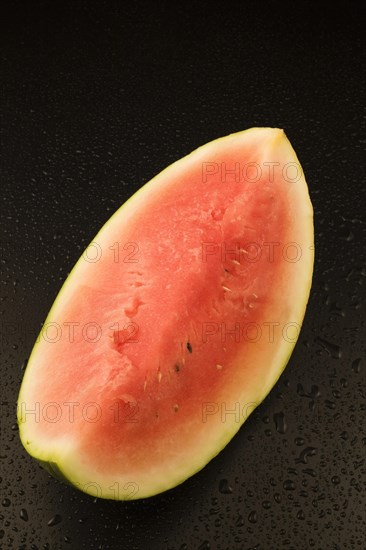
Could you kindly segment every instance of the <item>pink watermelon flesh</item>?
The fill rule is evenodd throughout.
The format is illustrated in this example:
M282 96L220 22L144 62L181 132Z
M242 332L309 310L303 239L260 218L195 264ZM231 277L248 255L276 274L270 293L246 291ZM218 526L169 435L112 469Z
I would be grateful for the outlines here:
M172 165L134 195L105 225L74 268L52 308L30 358L17 405L22 442L29 453L82 490L104 498L142 498L170 489L200 469L227 444L253 409L264 399L284 368L298 336L310 289L313 263L313 228L311 203L298 159L281 129L256 128L213 141Z

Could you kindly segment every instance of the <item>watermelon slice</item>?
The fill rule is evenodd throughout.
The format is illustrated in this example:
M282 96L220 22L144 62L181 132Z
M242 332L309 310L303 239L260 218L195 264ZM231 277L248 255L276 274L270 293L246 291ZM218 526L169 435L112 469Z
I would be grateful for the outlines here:
M129 199L104 226L76 264L55 301L31 354L18 399L20 435L24 448L55 476L97 497L125 500L151 496L176 486L201 469L224 448L256 406L264 399L284 369L299 335L311 285L314 253L312 208L300 163L282 129L255 128L210 142L164 170Z

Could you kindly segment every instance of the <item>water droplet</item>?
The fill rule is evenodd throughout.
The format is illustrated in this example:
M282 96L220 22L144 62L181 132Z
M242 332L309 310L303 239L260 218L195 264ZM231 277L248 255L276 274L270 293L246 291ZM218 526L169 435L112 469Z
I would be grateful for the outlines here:
M331 480L334 485L338 485L340 483L340 479L339 477L335 475L335 476L332 477Z
M303 387L300 383L297 386L297 393L302 397L307 397L313 399L320 396L320 392L318 386L316 385L312 385L311 388L310 392L306 392Z
M319 343L324 350L327 351L330 356L335 359L340 359L341 357L341 350L339 346L330 342L324 338L318 337L315 340L315 342Z
M2 501L2 505L5 507L9 507L11 503L10 499L8 498L4 498Z
M242 516L243 515L239 515L235 523L236 526L238 527L242 527L244 524L244 520Z
M361 367L362 359L360 358L356 358L352 363L352 368L355 373L359 373L361 371Z
M277 432L281 434L285 434L287 429L287 424L283 412L279 412L274 414L274 420Z
M251 523L257 523L258 519L257 520L257 515L256 511L251 511L248 516L248 521Z
M298 446L302 446L305 442L303 438L299 437L295 438L295 444Z
M52 526L54 526L58 524L62 521L62 517L58 514L56 514L48 521L47 525L51 527Z
M26 359L21 363L20 367L21 371L24 371L26 368L28 361L28 359Z
M226 479L221 479L219 485L219 491L223 494L231 494L233 491L232 487L230 485L228 480Z
M344 227L341 232L341 237L344 241L349 242L353 240L354 238L354 233L348 228Z
M271 506L270 502L267 500L266 500L262 502L262 505L264 509L269 509Z
M296 517L298 518L296 519L303 520L305 519L305 515L303 511L301 510L299 510Z
M23 508L23 509L20 510L20 518L25 521L27 522L28 520L28 515L27 510Z
M314 456L316 454L317 450L316 448L311 447L307 447L301 452L299 457L296 460L295 458L295 463L300 463L307 464L308 462L308 457Z
M308 468L304 469L303 468L303 473L310 475L312 477L316 477L316 473L314 469Z
M291 480L285 480L283 483L283 488L286 490L294 490L295 488L295 483Z
M354 468L355 470L359 468L364 465L365 460L364 459L360 459L362 460L356 461L353 462Z

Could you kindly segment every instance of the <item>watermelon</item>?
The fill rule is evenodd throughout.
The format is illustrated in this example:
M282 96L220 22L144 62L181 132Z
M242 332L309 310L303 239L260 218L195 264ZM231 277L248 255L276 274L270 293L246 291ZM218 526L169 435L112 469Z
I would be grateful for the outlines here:
M21 386L17 409L21 440L26 450L55 476L89 494L102 498L125 500L152 496L174 487L204 467L228 443L252 411L260 404L282 373L298 338L311 286L314 253L312 208L301 165L283 130L274 128L254 128L210 142L165 169L136 193L106 223L82 255L63 286L37 338Z

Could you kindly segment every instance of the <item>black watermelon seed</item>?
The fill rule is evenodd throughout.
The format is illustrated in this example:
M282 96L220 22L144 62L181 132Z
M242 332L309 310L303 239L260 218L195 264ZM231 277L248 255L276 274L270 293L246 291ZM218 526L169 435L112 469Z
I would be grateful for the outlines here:
M190 354L191 352L192 354L192 346L189 341L188 343L187 341L187 348Z

